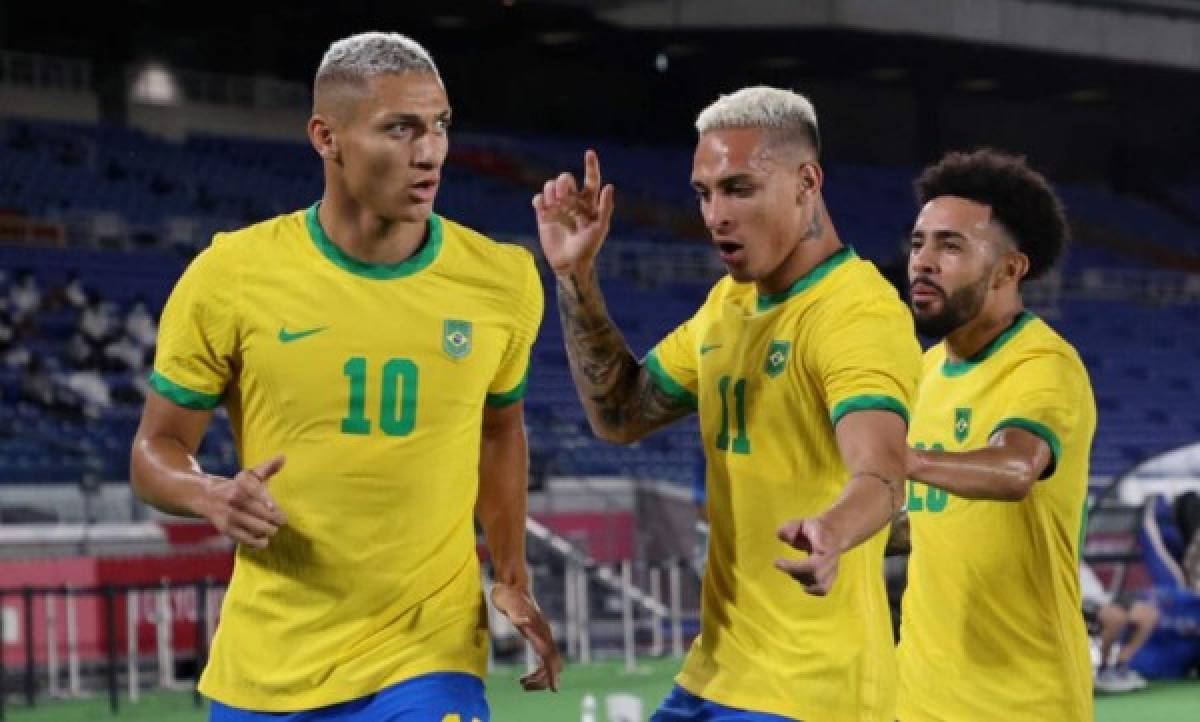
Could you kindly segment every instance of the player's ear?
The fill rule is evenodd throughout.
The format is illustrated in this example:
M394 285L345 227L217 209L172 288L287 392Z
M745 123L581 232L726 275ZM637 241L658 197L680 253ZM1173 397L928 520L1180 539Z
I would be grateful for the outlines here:
M332 162L337 162L340 156L338 146L336 132L326 119L320 114L314 114L309 121L307 129L310 142L320 157L324 160Z
M1026 254L1018 251L1014 255L1013 263L1014 265L1013 273L1015 282L1019 282L1029 273L1031 265L1029 258Z
M809 200L811 196L819 192L823 183L823 171L817 163L810 161L802 161L798 169L799 180L797 201L802 202Z
M1030 262L1027 255L1017 250L1013 250L1005 255L1004 259L1000 262L1000 271L998 281L1002 283L1008 283L1019 284L1022 279L1028 274L1030 266Z

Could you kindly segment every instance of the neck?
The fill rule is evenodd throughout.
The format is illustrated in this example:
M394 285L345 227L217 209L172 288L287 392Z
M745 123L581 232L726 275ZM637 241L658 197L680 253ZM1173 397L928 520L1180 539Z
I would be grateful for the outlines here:
M949 361L956 362L966 360L976 355L997 337L1009 328L1024 310L1020 296L1014 296L992 309L985 309L975 317L952 332L944 339Z
M815 221L810 228L805 231L806 235L796 245L793 250L773 272L756 283L759 295L774 295L788 290L796 281L810 273L821 263L843 246L822 199L818 199Z
M428 220L412 221L382 218L346 194L327 186L318 213L321 225L329 239L351 258L371 264L388 265L402 262L413 256L420 248L427 234Z

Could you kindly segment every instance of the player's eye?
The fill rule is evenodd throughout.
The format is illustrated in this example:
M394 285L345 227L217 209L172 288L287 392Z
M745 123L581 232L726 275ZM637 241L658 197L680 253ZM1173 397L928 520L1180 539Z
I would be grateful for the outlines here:
M451 126L451 118L441 118L436 121L436 126L439 131L444 132L448 131Z

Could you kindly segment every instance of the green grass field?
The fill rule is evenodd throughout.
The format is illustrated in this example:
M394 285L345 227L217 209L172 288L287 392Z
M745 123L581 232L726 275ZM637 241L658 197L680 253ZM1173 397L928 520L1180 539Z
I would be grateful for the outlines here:
M488 691L494 722L573 722L579 719L584 694L592 693L600 700L599 722L604 722L603 697L619 691L634 694L642 698L647 716L666 694L678 665L677 660L643 660L635 673L627 674L619 663L606 663L569 667L563 680L564 690L556 694L527 694L516 683L523 670L501 667L489 678ZM109 718L107 698L72 701L46 702L33 710L9 704L6 719L10 722L101 722L107 718L127 722L201 722L206 719L204 709L194 707L190 693L157 693L146 694L136 705L121 698L121 714ZM1096 699L1096 722L1195 722L1200 719L1200 683L1194 682L1154 683L1147 691L1119 696L1103 696Z

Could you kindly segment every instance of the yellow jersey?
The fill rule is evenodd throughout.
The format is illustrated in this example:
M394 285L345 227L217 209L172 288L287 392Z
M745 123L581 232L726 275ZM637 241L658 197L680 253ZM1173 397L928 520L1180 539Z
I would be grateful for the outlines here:
M158 393L189 409L227 408L242 466L252 467L282 452L287 462L268 487L289 521L262 551L241 546L200 691L230 706L263 711L304 710L358 698L409 678L432 672L486 673L487 633L473 522L477 485L484 404L506 405L523 398L531 346L542 316L544 294L532 256L520 247L499 244L437 215L430 217L425 242L413 257L391 266L363 263L343 253L321 229L316 206L222 235L192 261L173 291L163 313L151 383Z
M905 722L1013 720L1071 722L1093 719L1090 651L1082 617L1079 581L1079 544L1085 512L1089 452L1097 418L1088 374L1072 346L1032 313L1023 312L1012 325L969 361L948 362L944 342L927 351L909 438L912 447L952 452L983 448L998 429L1020 427L1044 439L1054 455L1053 465L1022 502L963 499L918 482L908 481L907 505L912 544L898 653L900 676L899 719Z
M921 362L910 313L876 269L844 246L781 294L759 297L754 286L721 279L696 314L671 333L649 353L645 363L660 389L697 407L706 458L707 510L711 526L707 570L703 583L701 635L693 642L677 682L692 694L726 706L807 720L869 722L894 720L895 680L893 636L883 581L882 561L887 529L841 557L838 576L828 597L809 596L796 581L773 567L775 558L794 558L798 552L776 538L776 530L785 520L820 515L841 494L848 477L833 431L840 418L857 410L882 409L908 417Z

